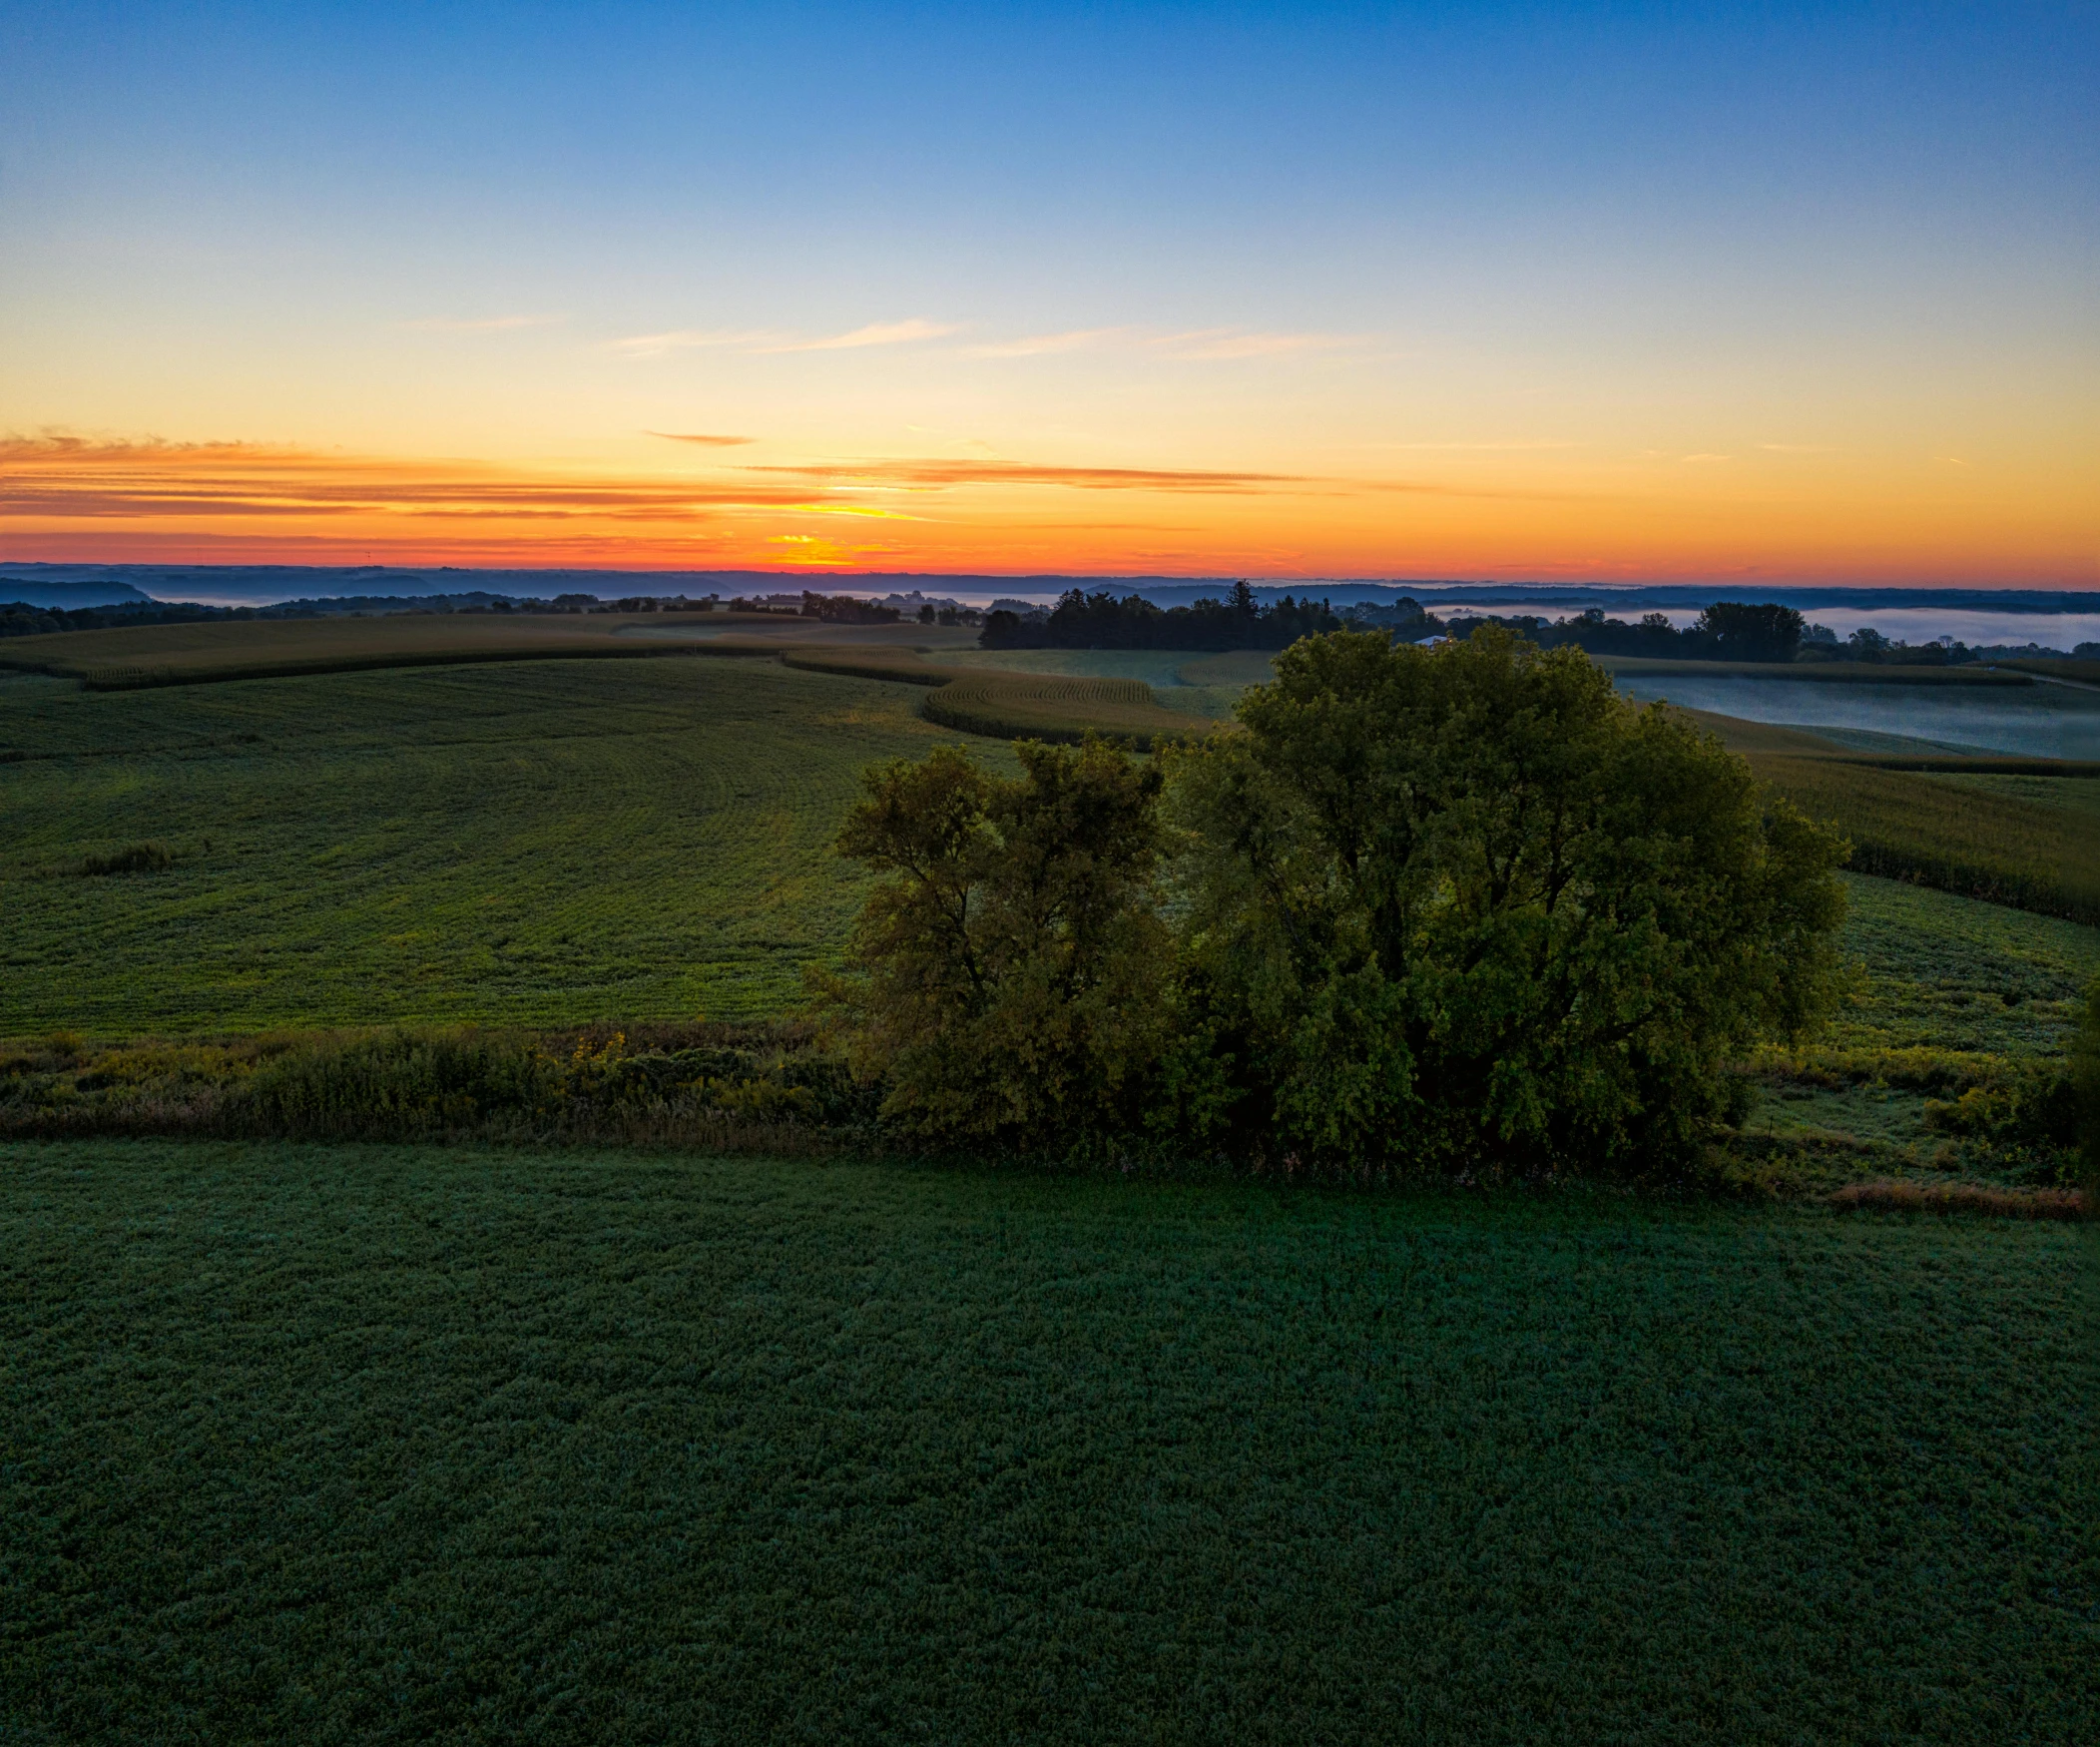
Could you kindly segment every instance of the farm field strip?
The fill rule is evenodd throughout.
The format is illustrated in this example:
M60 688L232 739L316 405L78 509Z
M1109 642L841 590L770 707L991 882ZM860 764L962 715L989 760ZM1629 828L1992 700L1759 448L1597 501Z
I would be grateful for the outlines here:
M2037 683L2015 691L1981 685L1897 686L1805 685L1772 678L1660 675L1628 670L1621 663L1614 672L1621 691L1641 702L1661 699L1702 712L1810 732L1837 729L1888 735L1981 753L2047 759L2100 760L2100 696Z
M256 678L489 662L689 655L764 656L813 643L864 643L903 650L965 640L967 633L920 626L843 627L778 614L585 614L407 613L374 617L202 622L49 634L0 642L0 668L47 673L109 690Z

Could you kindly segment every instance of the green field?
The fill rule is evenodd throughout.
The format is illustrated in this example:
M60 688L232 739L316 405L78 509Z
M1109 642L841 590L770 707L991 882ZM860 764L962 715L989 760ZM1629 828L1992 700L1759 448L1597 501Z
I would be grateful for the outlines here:
M1265 682L1271 676L1270 657L1264 652L1235 652L1225 655L1170 651L1108 650L997 650L939 654L942 665L1083 678L1136 680L1150 688L1155 701L1164 708L1199 717L1218 718L1229 716L1242 691L1250 684Z
M576 1023L607 1017L751 1016L799 1000L801 966L836 949L863 890L855 872L826 853L864 764L955 738L916 715L919 690L753 660L558 661L349 674L102 693L23 674L0 676L0 745L34 748L34 757L0 768L0 874L9 914L0 947L0 1036L71 1026L90 1032L253 1030L281 1025L402 1020ZM82 859L141 841L164 842L178 859L167 873L81 877Z
M0 1371L6 1402L0 1732L13 1742L1006 1740L1682 1742L2086 1741L2100 1709L2091 1404L2100 1390L2086 1234L2079 1229L1597 1202L1326 1195L762 1161L446 1150L105 1143L0 1147Z
M0 768L0 866L10 924L0 950L0 1036L74 1027L93 1035L260 1030L283 1025L472 1020L555 1026L610 1019L764 1016L799 1000L802 967L836 952L863 887L826 850L864 764L954 738L915 713L926 688L746 660L545 663L354 673L99 694L24 674L0 677L0 744L34 747L35 756ZM2100 940L2094 932L1947 897L1928 909L1938 936L2060 941ZM1911 915L1921 894L1877 879L1854 883L1856 950L1889 964L1873 918L1891 907ZM81 862L144 841L166 843L178 860L164 873L82 877ZM2067 946L2068 958L2100 969L2100 954ZM2002 984L1996 967L1970 980Z

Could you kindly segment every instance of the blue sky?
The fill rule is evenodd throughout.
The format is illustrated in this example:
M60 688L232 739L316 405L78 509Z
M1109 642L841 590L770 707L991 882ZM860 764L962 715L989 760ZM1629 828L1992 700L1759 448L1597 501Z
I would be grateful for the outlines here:
M1831 476L1778 487L1799 524L1755 565L1927 576L1932 556L1892 532L1947 485L1903 470L1963 466L1967 516L1933 527L1950 581L2010 542L2022 578L2077 576L2094 546L2075 501L2092 477L2100 35L2091 9L1185 8L356 8L10 6L0 85L0 426L117 441L250 442L548 469L650 467L652 420L750 430L774 460L984 451L1069 464L1335 475L1368 453L1502 456L1414 481L1440 491L1652 494L1649 532L1637 507L1531 518L1514 544L1478 543L1480 570L1549 564L1556 536L1634 574L1702 566L1776 500L1770 481L1690 503L1675 478L1629 486L1635 463L1837 452ZM1465 557L1463 517L1353 509L1340 547L1309 544L1312 509L1273 501L1271 519L1237 504L1197 544L1254 566ZM819 350L816 341L872 332L903 337ZM646 359L634 341L685 334Z

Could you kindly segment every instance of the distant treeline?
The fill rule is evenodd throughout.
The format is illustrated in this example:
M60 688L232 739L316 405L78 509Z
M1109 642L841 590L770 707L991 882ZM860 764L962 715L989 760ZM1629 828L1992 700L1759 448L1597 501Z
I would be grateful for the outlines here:
M989 613L979 641L986 649L1101 648L1199 650L1284 649L1304 636L1339 629L1344 622L1325 601L1295 601L1289 594L1269 607L1256 604L1248 583L1241 581L1224 602L1204 598L1187 607L1162 608L1134 593L1119 599L1109 591L1068 590L1049 614L1023 616L1006 609Z
M1632 624L1609 617L1601 607L1551 623L1529 616L1497 617L1495 621L1517 631L1545 648L1578 647L1591 655L1746 662L1785 662L1794 660L1802 649L1807 627L1800 611L1774 603L1754 604L1722 601L1707 607L1693 625L1679 631L1662 612L1651 612Z
M1305 636L1340 628L1377 629L1417 642L1484 623L1502 626L1545 648L1576 647L1593 656L1765 663L1823 660L1932 666L2063 654L2036 646L1969 647L1949 638L1913 647L1864 627L1842 640L1825 627L1808 624L1799 610L1776 603L1715 602L1691 625L1680 630L1659 610L1630 623L1597 608L1556 620L1520 613L1435 616L1410 596L1380 605L1351 605L1336 612L1327 600L1284 598L1264 607L1243 580L1225 600L1203 599L1185 607L1161 608L1140 595L1070 589L1048 613L995 610L986 617L979 643L987 649L1062 648L1080 649L1279 650ZM2077 655L2100 654L2100 646L2081 644Z
M710 611L715 601L644 597L614 602L587 595L563 595L551 600L519 600L477 591L457 596L353 597L290 601L264 606L217 606L192 603L135 602L74 609L40 607L21 602L0 604L0 637L166 624L226 621L269 621L411 614L568 614L588 612Z
M844 624L886 624L900 621L901 609L876 601L804 591L797 605L773 599L739 597L725 604L716 595L703 598L639 596L608 600L582 593L565 593L549 600L516 598L476 591L467 594L405 597L352 597L292 601L260 607L143 601L73 609L41 607L22 602L0 603L0 637L223 620L275 620L419 614L556 615L594 613L706 613L720 610L771 614ZM977 622L974 610L928 602L917 611L918 623L947 625Z
M1379 608L1351 608L1337 615L1327 600L1282 598L1269 606L1258 604L1244 580L1224 600L1202 599L1188 606L1163 609L1140 596L1069 590L1048 614L1024 616L1007 610L990 613L979 641L985 648L1151 648L1185 650L1284 649L1304 637L1350 626L1381 629L1416 642L1443 633L1447 625L1407 596ZM1593 654L1767 662L1791 661L1802 647L1806 627L1799 611L1778 605L1721 602L1705 610L1696 626L1680 632L1658 611L1631 625L1608 617L1601 608L1552 623L1530 616L1488 618L1547 648L1573 645Z

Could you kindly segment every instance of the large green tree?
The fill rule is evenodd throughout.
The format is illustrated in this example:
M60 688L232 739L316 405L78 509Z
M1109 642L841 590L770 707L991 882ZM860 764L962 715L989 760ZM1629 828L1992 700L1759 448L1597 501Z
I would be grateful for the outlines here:
M1801 1032L1836 998L1842 843L1760 790L1744 762L1662 706L1636 710L1578 649L1541 651L1495 627L1430 650L1348 631L1306 639L1277 658L1275 682L1245 696L1236 727L1169 758L1172 817L1182 837L1183 1036L1171 1073L1181 1125L1224 1132L1310 1167L1354 1174L1437 1170L1642 1169L1685 1160L1726 1104L1726 1064L1763 1036Z
M821 998L840 1022L858 1071L886 1085L882 1113L895 1127L931 1141L991 1140L1057 1148L1136 1125L1136 1091L1160 1049L1172 945L1153 898L1160 854L1159 772L1096 738L1077 749L1020 744L1018 778L996 777L956 748L937 748L924 762L895 761L864 773L864 794L837 840L840 853L884 874L860 916L846 974L820 981Z

